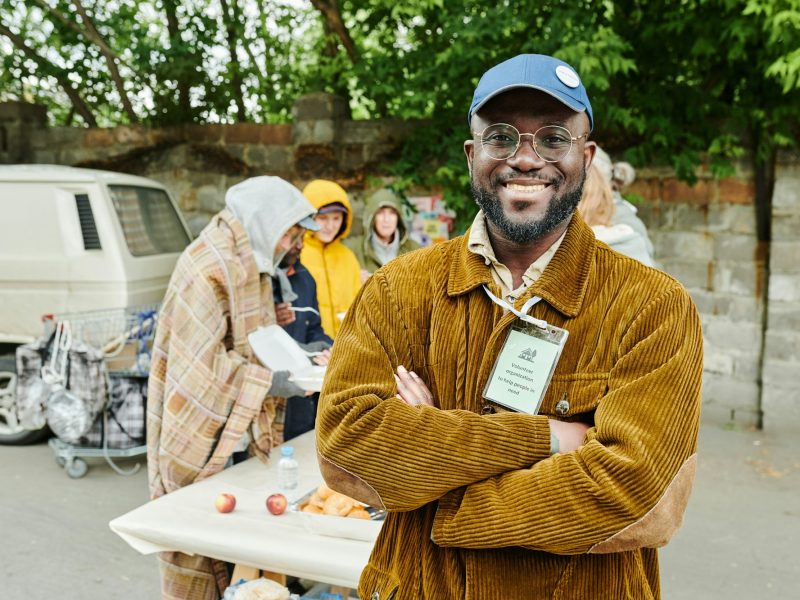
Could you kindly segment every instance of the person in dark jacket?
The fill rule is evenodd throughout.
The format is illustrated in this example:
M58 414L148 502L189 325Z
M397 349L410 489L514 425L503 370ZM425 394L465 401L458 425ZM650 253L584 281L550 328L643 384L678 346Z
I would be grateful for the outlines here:
M364 281L381 266L400 255L419 248L418 244L409 237L409 228L402 218L402 200L397 194L388 188L383 188L374 193L367 199L362 217L363 235L349 238L343 241L356 255L361 266L362 281Z
M302 237L292 247L283 258L273 279L273 295L276 311L276 320L294 340L301 344L306 351L323 353L315 358L316 364L327 364L333 340L323 331L317 298L316 282L299 260L300 253L303 247ZM284 424L284 439L289 440L314 428L319 393L308 396L296 396L287 400Z

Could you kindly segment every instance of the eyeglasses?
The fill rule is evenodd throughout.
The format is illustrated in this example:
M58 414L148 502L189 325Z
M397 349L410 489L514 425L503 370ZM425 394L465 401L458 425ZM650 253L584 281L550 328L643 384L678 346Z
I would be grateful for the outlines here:
M572 147L573 143L588 136L588 132L574 138L568 129L560 126L545 126L532 133L521 134L513 125L502 123L488 125L482 132L470 132L479 137L483 151L491 158L497 160L505 160L514 156L519 148L523 136L530 136L533 149L542 160L552 163L560 161L568 155Z

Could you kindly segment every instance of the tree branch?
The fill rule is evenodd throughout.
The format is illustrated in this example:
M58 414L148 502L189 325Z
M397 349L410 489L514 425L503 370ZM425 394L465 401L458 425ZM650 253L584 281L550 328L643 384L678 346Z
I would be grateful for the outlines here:
M239 62L237 54L238 44L238 38L236 30L236 24L239 20L238 15L238 5L237 0L231 0L232 5L229 5L227 0L219 0L223 11L223 22L225 27L227 40L231 63L232 80L231 82L234 89L234 98L237 108L237 119L240 123L246 121L246 115L243 98L244 93L241 72L241 66Z
M67 71L53 64L38 54L34 49L27 45L21 37L10 30L4 24L0 23L0 34L6 37L29 58L34 61L46 75L50 70L53 76L64 90L71 102L75 110L84 120L91 127L98 127L97 122L93 114L78 92L69 81Z
M93 39L89 38L86 31L56 8L50 6L43 0L32 0L35 4L56 18L64 25L76 33L88 39L100 48L101 52L106 52L114 56L115 60L129 69L138 76L142 74L132 65L118 56L98 33L98 39Z
M87 14L80 0L72 0L80 16L85 28L84 35L92 42L97 45L104 57L111 76L122 102L123 107L129 118L132 123L136 123L139 119L134 110L124 86L124 82L116 63L117 56L111 49L103 37L96 28L92 20Z
M350 59L354 64L359 62L359 56L354 43L343 21L337 0L311 0L312 5L321 13L329 29L335 33L344 47Z
M171 51L176 52L181 42L179 24L177 16L177 0L163 0L163 6L165 14L167 18L167 29L170 41ZM176 77L178 96L178 107L181 119L187 120L192 118L191 110L190 91L190 86L186 77Z

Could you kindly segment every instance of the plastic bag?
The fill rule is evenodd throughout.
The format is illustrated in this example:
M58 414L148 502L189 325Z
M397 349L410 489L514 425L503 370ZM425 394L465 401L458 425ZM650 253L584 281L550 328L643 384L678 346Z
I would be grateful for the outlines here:
M65 374L63 382L53 383L51 393L47 400L45 412L48 425L59 438L69 443L76 443L89 432L93 424L105 405L107 398L106 371L102 353L86 344L78 344L67 351L67 368L61 372Z
M30 344L19 346L16 351L17 382L16 389L16 407L18 423L25 429L37 430L43 427L46 422L44 408L51 392L50 385L42 379L41 370L48 357L51 337L43 337Z
M86 402L76 395L60 385L55 385L52 390L46 404L46 412L47 422L53 432L62 440L69 443L76 443L90 430L97 415L91 412Z
M241 580L227 588L223 596L223 600L289 600L290 596L289 589L274 581L263 578L248 581Z

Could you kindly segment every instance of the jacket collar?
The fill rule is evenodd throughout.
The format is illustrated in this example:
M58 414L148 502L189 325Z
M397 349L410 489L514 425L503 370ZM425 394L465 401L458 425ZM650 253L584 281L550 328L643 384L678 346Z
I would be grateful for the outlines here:
M542 299L567 317L575 317L579 313L585 294L596 248L593 232L575 212L560 246L541 276L518 300L518 304L538 294ZM455 242L454 257L451 263L448 284L448 295L455 296L465 294L482 285L490 286L492 282L491 273L483 258L468 249L468 234L464 234L461 239Z

